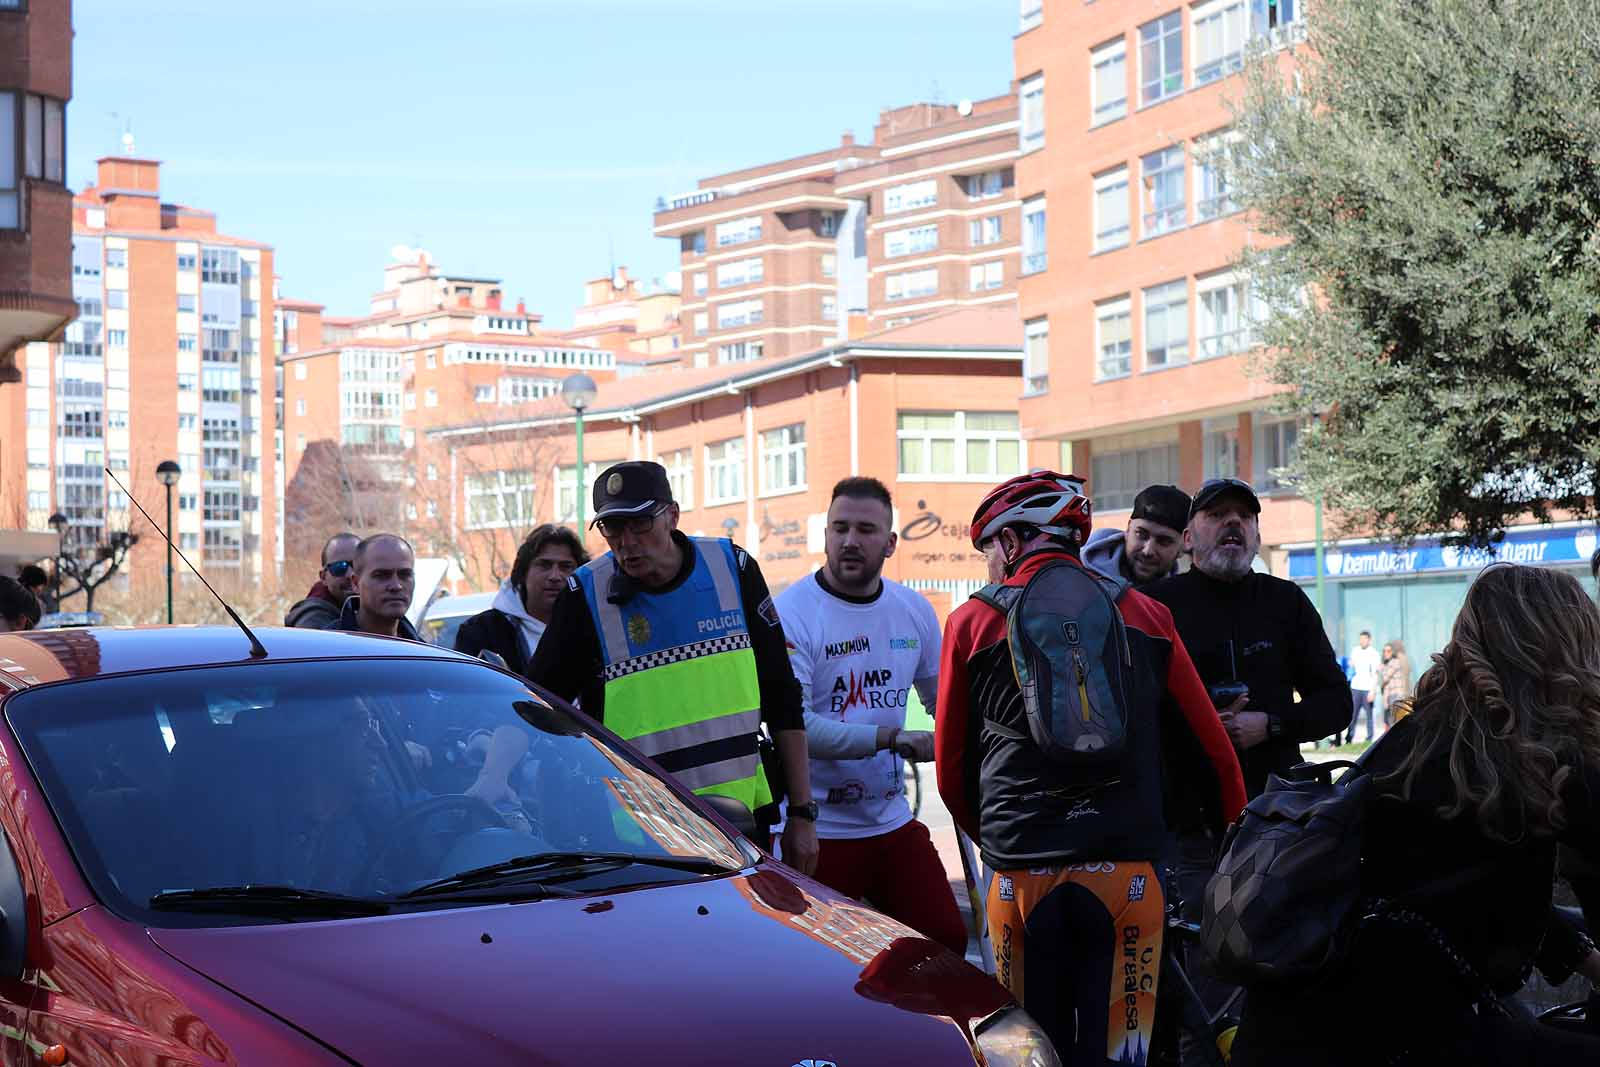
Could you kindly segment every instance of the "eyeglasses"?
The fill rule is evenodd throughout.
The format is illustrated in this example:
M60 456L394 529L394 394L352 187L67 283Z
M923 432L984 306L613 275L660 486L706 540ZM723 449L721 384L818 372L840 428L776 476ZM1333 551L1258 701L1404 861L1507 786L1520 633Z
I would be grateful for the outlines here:
M667 510L668 506L664 505L645 515L599 519L596 524L602 536L608 539L616 538L625 533L640 535L650 532L653 528L656 518Z
M328 563L324 565L324 570L330 575L334 577L343 577L350 573L353 568L353 561L342 560Z

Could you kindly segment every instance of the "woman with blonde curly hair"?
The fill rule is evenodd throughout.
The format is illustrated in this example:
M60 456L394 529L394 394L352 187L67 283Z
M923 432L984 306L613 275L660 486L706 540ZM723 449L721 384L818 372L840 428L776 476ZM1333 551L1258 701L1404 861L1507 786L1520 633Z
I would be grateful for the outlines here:
M1557 982L1577 971L1600 981L1600 955L1586 936L1557 921L1551 910L1558 844L1600 859L1600 612L1575 578L1556 570L1497 564L1486 569L1470 588L1449 642L1418 682L1410 714L1397 722L1363 762L1378 787L1363 841L1363 895L1373 902L1344 967L1314 990L1290 994L1252 990L1234 1054L1234 1064L1489 1064L1600 1063L1600 1039L1562 1032L1504 1010L1499 1001L1520 989L1536 966ZM1329 1029L1325 1020L1342 1006L1353 1026Z

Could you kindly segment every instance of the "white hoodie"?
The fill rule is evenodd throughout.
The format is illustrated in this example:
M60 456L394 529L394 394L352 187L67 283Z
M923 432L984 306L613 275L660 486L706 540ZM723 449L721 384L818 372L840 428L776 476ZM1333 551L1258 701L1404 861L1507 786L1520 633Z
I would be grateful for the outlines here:
M518 633L525 655L531 658L546 628L546 624L531 616L527 611L518 593L508 580L502 583L491 606L513 619L518 625Z

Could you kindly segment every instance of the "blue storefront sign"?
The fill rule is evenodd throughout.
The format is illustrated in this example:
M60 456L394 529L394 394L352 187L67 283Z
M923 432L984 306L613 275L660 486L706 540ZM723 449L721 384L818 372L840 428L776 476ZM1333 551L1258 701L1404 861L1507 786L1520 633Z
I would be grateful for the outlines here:
M1497 561L1538 565L1587 564L1597 545L1596 527L1587 525L1572 527L1527 527L1508 531L1503 541L1492 549L1472 549L1441 544L1437 538L1419 539L1408 546L1380 543L1327 545L1324 554L1324 573L1329 579L1381 577L1419 573L1475 571ZM1289 576L1291 580L1315 579L1316 571L1314 548L1296 548L1289 551Z

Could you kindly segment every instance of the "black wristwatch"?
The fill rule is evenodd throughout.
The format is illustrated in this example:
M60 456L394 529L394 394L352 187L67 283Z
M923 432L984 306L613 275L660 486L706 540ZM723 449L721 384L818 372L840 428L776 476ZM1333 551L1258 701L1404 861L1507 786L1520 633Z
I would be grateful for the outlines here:
M787 811L787 817L807 820L813 822L817 821L819 813L819 807L815 800L803 805L789 804Z
M1283 723L1279 716L1269 713L1267 726L1269 739L1275 740L1280 738L1283 734Z

